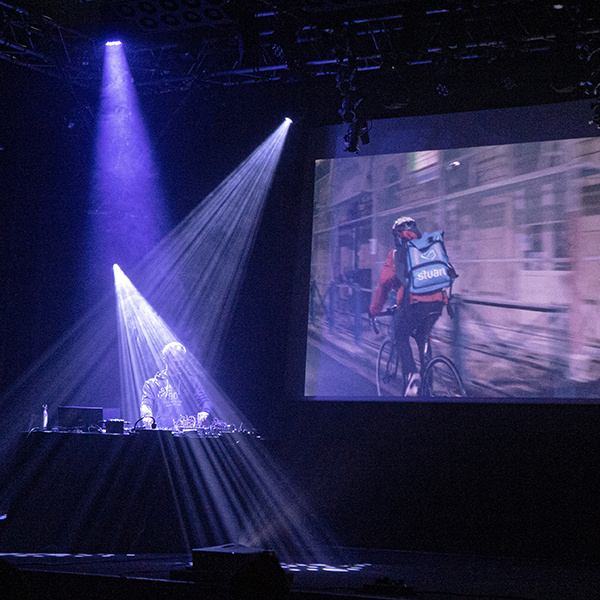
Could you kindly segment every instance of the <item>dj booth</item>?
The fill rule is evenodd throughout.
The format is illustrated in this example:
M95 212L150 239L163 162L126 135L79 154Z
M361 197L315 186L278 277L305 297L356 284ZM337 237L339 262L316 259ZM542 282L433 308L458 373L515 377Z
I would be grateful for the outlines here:
M235 502L243 503L243 498L235 499L236 489L252 492L253 480L246 452L251 444L259 444L253 436L240 432L209 434L194 431L178 434L162 430L140 430L114 434L102 432L36 431L21 435L9 483L12 489L6 517L0 524L0 549L4 551L92 553L184 553L195 547L224 544Z

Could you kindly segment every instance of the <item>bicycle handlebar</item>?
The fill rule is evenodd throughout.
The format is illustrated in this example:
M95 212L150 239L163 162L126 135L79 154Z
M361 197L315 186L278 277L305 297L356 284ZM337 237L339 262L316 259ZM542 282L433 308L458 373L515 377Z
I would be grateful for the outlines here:
M377 318L369 313L370 322L375 334L379 335L379 330L377 326ZM394 306L387 309L377 316L393 316L394 313L397 307Z
M379 334L379 330L377 326L377 322L376 317L372 315L369 312L369 317L371 325L376 335L377 334L378 335Z

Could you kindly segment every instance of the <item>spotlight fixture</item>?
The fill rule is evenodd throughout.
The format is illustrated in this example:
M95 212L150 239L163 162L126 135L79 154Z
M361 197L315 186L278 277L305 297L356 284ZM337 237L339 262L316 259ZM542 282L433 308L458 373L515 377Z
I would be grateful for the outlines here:
M195 12L190 10L191 11L187 11L183 12L182 17L183 15L184 20L191 24L196 24L201 22L202 18L199 14Z
M122 44L122 42L117 40L111 40L113 41L108 41L104 44L107 46L118 46Z
M584 90L584 94L593 98L591 106L592 110L592 115L588 123L595 125L600 129L600 46L587 44L579 47L579 55L582 60L587 63L587 73L585 79L579 83Z
M342 95L342 105L338 112L344 122L349 124L347 131L344 137L345 147L345 151L357 154L359 140L364 144L368 144L370 140L368 131L367 122L363 112L363 97L356 84L355 79L357 70L352 61L347 64L340 63L336 78L337 86Z
M594 125L598 128L600 129L600 101L596 101L592 103L592 116L589 122L590 125Z
M162 22L169 26L174 27L178 26L180 24L180 20L176 17L174 15L168 14L164 14L160 17Z
M134 16L135 14L135 8L132 7L125 3L120 3L117 7L116 9L119 14L123 17L130 18Z
M338 111L345 123L350 123L356 120L357 110L359 105L362 101L362 98L358 95L354 89L350 89L347 93L343 95L342 102L342 108Z
M346 145L345 151L353 153L358 155L358 131L354 123L351 123L345 136L344 135L345 147Z
M224 15L221 11L215 8L206 8L204 11L204 15L209 19L216 21L223 19Z
M148 17L144 17L146 18L140 19L140 24L144 27L148 28L149 29L155 29L159 27L159 23L155 20Z
M346 146L345 151L358 154L358 141L360 140L364 146L370 142L368 127L366 121L362 120L358 121L356 120L350 123L346 135L344 136L345 146Z
M507 75L500 80L500 83L503 88L508 91L512 90L518 87L518 83L511 77Z
M446 84L442 83L438 83L436 87L436 90L439 96L443 97L447 97L451 94L450 90Z
M153 4L151 2L143 1L138 3L138 7L143 13L148 14L153 14L157 12L157 7Z

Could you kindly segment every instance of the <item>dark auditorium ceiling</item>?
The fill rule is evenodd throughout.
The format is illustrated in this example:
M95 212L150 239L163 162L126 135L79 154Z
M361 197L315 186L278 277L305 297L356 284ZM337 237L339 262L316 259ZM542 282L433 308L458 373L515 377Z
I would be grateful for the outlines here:
M127 41L127 56L138 91L148 94L184 92L194 87L217 88L222 91L270 85L295 96L300 104L322 114L312 116L313 123L339 122L340 81L347 80L361 92L369 118L427 114L593 98L600 81L600 2L552 2L536 0L370 0L17 0L10 2L0 1L0 57L17 68L32 69L63 80L77 88L99 88L103 42L113 37Z

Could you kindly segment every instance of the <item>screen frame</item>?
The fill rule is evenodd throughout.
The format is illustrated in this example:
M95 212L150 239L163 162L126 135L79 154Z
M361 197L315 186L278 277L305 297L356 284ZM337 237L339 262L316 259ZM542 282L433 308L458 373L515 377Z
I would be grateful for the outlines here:
M547 105L382 120L371 122L370 144L359 146L360 157L430 150L502 145L567 139L599 137L599 129L589 126L590 106L586 100ZM297 270L301 276L297 278L296 293L296 313L294 331L299 332L305 344L293 344L287 381L293 397L308 401L359 402L389 401L396 402L447 402L451 399L382 398L370 396L305 396L305 372L307 345L311 259L313 194L315 182L315 161L323 159L347 158L344 141L347 125L336 125L312 130L306 136L304 144L311 161L311 168L305 170L308 182L304 187L310 214L306 211L303 231L298 237L300 250ZM451 400L458 403L600 404L600 398L557 397L549 398L527 397L473 397Z

